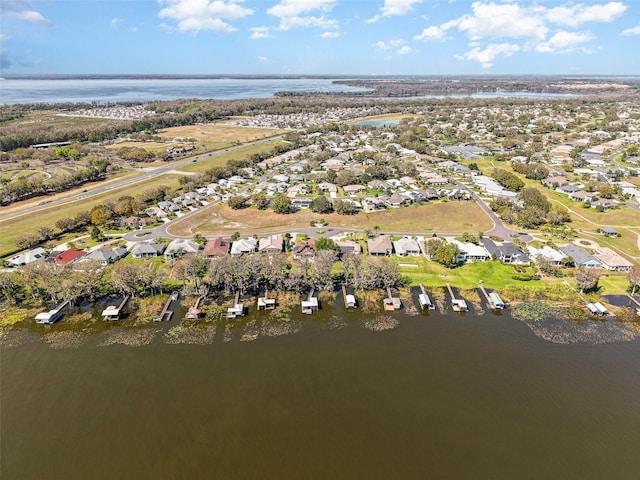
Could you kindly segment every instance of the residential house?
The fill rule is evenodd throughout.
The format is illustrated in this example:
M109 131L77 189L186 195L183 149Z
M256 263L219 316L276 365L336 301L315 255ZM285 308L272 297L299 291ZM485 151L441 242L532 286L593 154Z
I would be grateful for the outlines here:
M567 255L547 245L546 245L540 249L530 246L527 247L530 255L535 261L543 260L554 266L563 266L567 258Z
M45 250L41 246L32 250L23 253L11 258L7 262L8 265L12 267L17 267L22 266L39 261L44 260L46 256Z
M365 190L365 187L362 185L347 185L343 187L344 192L348 195L355 196L356 194L361 192Z
M154 241L145 241L136 243L131 250L132 257L137 259L150 258L158 257L164 253L166 246L163 244L158 243Z
M312 204L313 200L314 199L308 198L292 198L291 201L291 207L297 209L305 208L306 209L310 208Z
M53 262L59 265L64 265L73 262L79 258L85 256L87 252L82 250L78 250L72 247L68 249L63 252L59 252L55 254L52 258Z
M390 256L393 252L393 245L388 235L382 235L372 239L368 239L367 243L369 255L376 256Z
M420 247L417 241L407 237L402 238L402 239L392 242L396 255L404 257L407 256L411 256L418 257L421 253Z
M598 230L603 234L603 235L611 237L619 237L620 233L616 230L612 228L608 227L603 227Z
M196 254L200 249L200 245L191 240L185 239L174 239L167 247L164 252L165 259L170 259L174 258L179 257L186 254Z
M551 176L540 181L544 186L556 189L557 188L568 185L569 183L567 179L562 176L557 175Z
M338 192L338 188L335 184L327 182L322 182L317 185L319 191L324 193L325 192L332 194L330 193L336 193Z
M99 262L103 266L113 263L120 259L128 253L126 249L122 248L113 249L105 247L101 247L92 251L82 258L81 261L91 261L91 260Z
M398 208L411 203L410 199L398 193L394 193L394 194L387 198L386 203L388 207L394 208Z
M386 210L386 203L384 199L375 197L367 197L362 200L362 205L365 211L368 212L382 210Z
M460 252L459 257L459 261L469 263L486 261L490 259L491 256L485 247L481 245L477 245L473 243L469 242L461 242L457 240L452 240L449 242L457 246Z
M583 266L589 268L602 268L603 266L601 261L596 258L591 254L581 247L571 244L567 244L569 245L560 246L558 250L572 259L576 267Z
M505 242L499 245L489 238L482 238L481 242L485 248L493 258L500 261L501 263L515 265L530 265L531 261L529 255L513 245L511 242Z
M230 238L216 237L215 239L209 240L205 246L203 251L203 255L208 258L222 257L228 255L231 242Z
M603 247L593 256L600 261L605 269L612 271L626 271L630 270L633 264L609 248Z
M315 244L315 239L310 239L306 241L295 245L292 250L292 255L293 259L298 260L306 260L313 261L317 252Z
M340 255L349 255L347 254L356 255L360 255L362 252L362 248L360 244L354 241L350 240L339 240L334 243L339 247L340 251Z
M280 253L283 251L284 241L282 235L276 234L268 237L262 238L259 239L258 248L258 252L264 254L271 254Z
M585 202L594 202L598 199L597 194L584 191L578 191L568 195L571 200L587 203Z
M247 254L253 254L256 250L257 242L255 238L250 238L246 239L242 239L232 242L230 254L233 256L239 256Z

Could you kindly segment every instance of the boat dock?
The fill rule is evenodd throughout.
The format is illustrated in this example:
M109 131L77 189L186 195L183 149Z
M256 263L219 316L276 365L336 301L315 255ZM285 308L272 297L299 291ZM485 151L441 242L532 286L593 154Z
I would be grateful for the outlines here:
M225 317L229 319L233 319L244 316L245 313L243 304L239 301L240 297L240 291L237 291L235 297L234 301L233 306L227 308L227 311Z
M388 297L383 300L384 311L392 311L399 310L402 306L401 300L397 297L393 297L391 291L390 287L387 287L387 293Z
M357 303L354 295L350 294L347 293L347 289L345 285L343 283L342 285L342 289L343 297L346 309L347 308L355 308L357 307Z
M199 318L201 314L201 309L200 311L199 306L201 302L204 298L206 296L202 295L198 297L195 304L189 308L185 316L186 319L197 319Z
M420 305L423 310L425 309L430 310L435 310L435 305L430 298L426 292L424 285L421 282L419 286L420 286L421 292L418 297Z
M610 316L612 315L605 306L598 302L595 303L588 303L587 306L588 311L593 315L604 316Z
M446 286L450 295L451 300L451 304L453 311L458 312L468 312L468 307L465 300L460 298L456 298L451 287L447 282Z
M120 320L121 311L129 300L131 295L126 295L123 299L119 306L110 305L102 312L102 316L104 321L115 321Z
M309 294L307 301L301 301L301 305L302 313L308 314L312 314L314 312L319 310L319 306L318 299L314 295L315 288L312 287Z
M41 312L35 316L36 323L43 324L53 324L63 316L62 310L69 304L69 300L65 300L53 309L46 312Z
M257 303L258 310L271 310L275 309L276 305L276 300L268 297L268 291L265 291L264 297L259 297Z
M179 296L179 292L176 291L172 293L166 302L163 309L161 313L152 320L155 322L169 321L171 319L173 312L169 309L172 302L178 300Z
M481 282L479 288L483 294L487 301L490 307L495 310L503 310L506 306L504 302L498 294L494 292L487 292Z

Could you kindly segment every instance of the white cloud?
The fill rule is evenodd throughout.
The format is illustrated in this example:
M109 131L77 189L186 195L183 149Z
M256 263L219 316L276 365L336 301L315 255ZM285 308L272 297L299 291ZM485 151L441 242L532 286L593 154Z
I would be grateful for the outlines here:
M336 0L281 0L278 4L268 9L267 13L280 19L279 30L288 30L294 28L308 28L315 27L328 30L337 28L338 24L335 20L327 17L324 14L330 11L336 3ZM310 12L318 12L322 15L311 15Z
M112 28L116 28L124 22L124 20L120 18L115 17L111 20L111 24Z
M258 39L271 38L272 36L270 32L270 28L268 27L253 27L251 36L248 38L253 39Z
M253 10L242 7L243 0L159 0L160 5L165 7L159 13L160 18L168 18L177 22L179 31L192 31L209 30L224 33L228 33L237 29L223 20L233 20L242 18L252 14Z
M476 47L462 55L457 55L456 58L475 61L481 64L484 69L490 68L493 64L494 61L498 56L509 57L522 49L516 44L501 43L503 44L489 44L483 49Z
M389 48L389 46L383 41L377 41L375 45L376 47L382 50L388 50Z
M627 6L620 2L610 2L606 4L598 4L587 6L583 4L572 5L568 7L562 6L551 8L546 13L546 17L550 22L558 25L576 27L588 23L610 23L622 15L627 10Z
M490 67L497 58L509 56L518 51L536 51L542 53L566 53L575 52L592 53L586 44L596 39L591 33L571 30L585 24L612 22L622 15L628 8L623 2L617 1L587 5L580 3L568 3L553 7L544 6L546 2L532 0L478 0L471 4L471 12L439 25L427 26L422 32L414 36L414 40L439 42L451 39L455 30L465 35L469 42L470 51L456 57L479 62L486 68ZM630 29L621 34L625 35L640 34L640 26L638 30Z
M543 53L570 53L579 49L584 52L588 53L589 51L580 46L594 39L594 36L588 32L576 32L560 31L552 36L549 40L541 43L536 46L536 51Z
M340 32L336 31L328 31L330 32L325 32L321 34L321 37L324 38L337 38L341 36L342 35Z
M414 5L419 3L423 0L385 0L384 6L380 9L380 13L367 20L366 23L374 23L385 17L406 15L412 11Z
M399 49L396 52L397 55L405 55L410 53L413 51L411 47L404 45L406 46L403 46Z
M406 42L402 39L396 39L394 40L390 40L388 44L394 47L398 47L405 44Z
M47 26L51 26L51 21L35 10L31 10L30 2L23 0L2 0L1 5L0 16L4 19L13 19Z
M263 64L268 62L268 57L263 56L259 56L257 57L258 63L259 63Z
M640 35L640 25L638 25L638 26L624 30L624 31L620 34L624 36L633 35Z

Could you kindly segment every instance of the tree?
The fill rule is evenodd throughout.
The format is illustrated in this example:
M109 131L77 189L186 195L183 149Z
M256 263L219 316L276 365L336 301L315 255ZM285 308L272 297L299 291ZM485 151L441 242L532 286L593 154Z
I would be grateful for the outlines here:
M322 290L329 291L333 291L333 281L331 276L331 272L336 256L336 252L332 250L322 250L317 252L313 265L311 275L313 284Z
M631 289L631 296L635 295L636 290L639 285L640 287L640 266L635 265L627 272L627 279L629 280Z
M311 206L311 211L318 213L330 213L333 209L331 202L327 198L327 197L323 195L319 195L312 201Z
M242 209L246 207L247 205L245 197L240 195L236 195L229 198L228 203L229 207L233 209Z
M546 213L551 209L551 204L541 192L537 189L533 187L527 187L520 190L519 196L522 201L526 207L536 207L540 209Z
M292 212L292 208L291 199L287 195L283 194L278 194L274 199L272 207L274 212L281 214L288 214Z
M98 226L95 225L91 228L90 233L91 239L97 242L99 242L103 241L105 237L104 236Z
M575 277L576 283L581 293L592 291L596 290L598 285L600 274L597 270L589 268L583 267L579 267L576 271Z
M91 214L91 220L90 220L93 225L105 225L111 221L113 217L113 212L107 207L103 205L98 205L92 209Z
M348 201L342 200L334 200L334 208L336 212L341 215L355 215L358 211L356 206L352 203Z
M323 237L316 239L316 249L317 251L326 250L331 250L335 252L339 251L339 247L338 246L332 239L324 237Z
M253 206L260 210L265 210L269 205L269 198L263 193L257 193L252 196L252 197L251 201Z
M202 234L198 233L196 233L193 238L193 241L202 247L204 247L207 243L207 239Z

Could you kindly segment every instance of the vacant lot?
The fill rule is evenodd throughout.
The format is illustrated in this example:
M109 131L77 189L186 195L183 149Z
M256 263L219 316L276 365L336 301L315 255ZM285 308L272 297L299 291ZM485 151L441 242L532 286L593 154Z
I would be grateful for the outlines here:
M157 134L166 139L184 138L194 138L205 150L215 150L235 145L254 141L284 133L282 130L262 128L253 128L228 125L214 124L207 124L205 125L194 125L175 127L162 130Z
M224 205L217 205L203 209L200 213L172 225L169 232L175 235L191 235L198 233L205 235L228 235L237 231L246 234L262 234L281 231L292 231L309 227L311 221L323 219L330 223L324 230L331 228L348 228L362 230L372 230L377 226L383 232L403 232L420 234L441 233L454 233L486 231L493 227L491 221L474 202L440 202L431 204L372 213L362 213L352 216L344 216L336 214L323 215L304 210L288 215L280 215L269 210L261 211L254 209L234 210Z
M214 154L210 159L202 159L195 163L188 164L177 168L178 171L191 172L202 172L214 167L225 166L229 160L245 160L250 154L267 152L271 151L275 145L279 144L281 140L275 139L267 139L255 145L251 145L246 147L235 148L231 151L218 154Z

